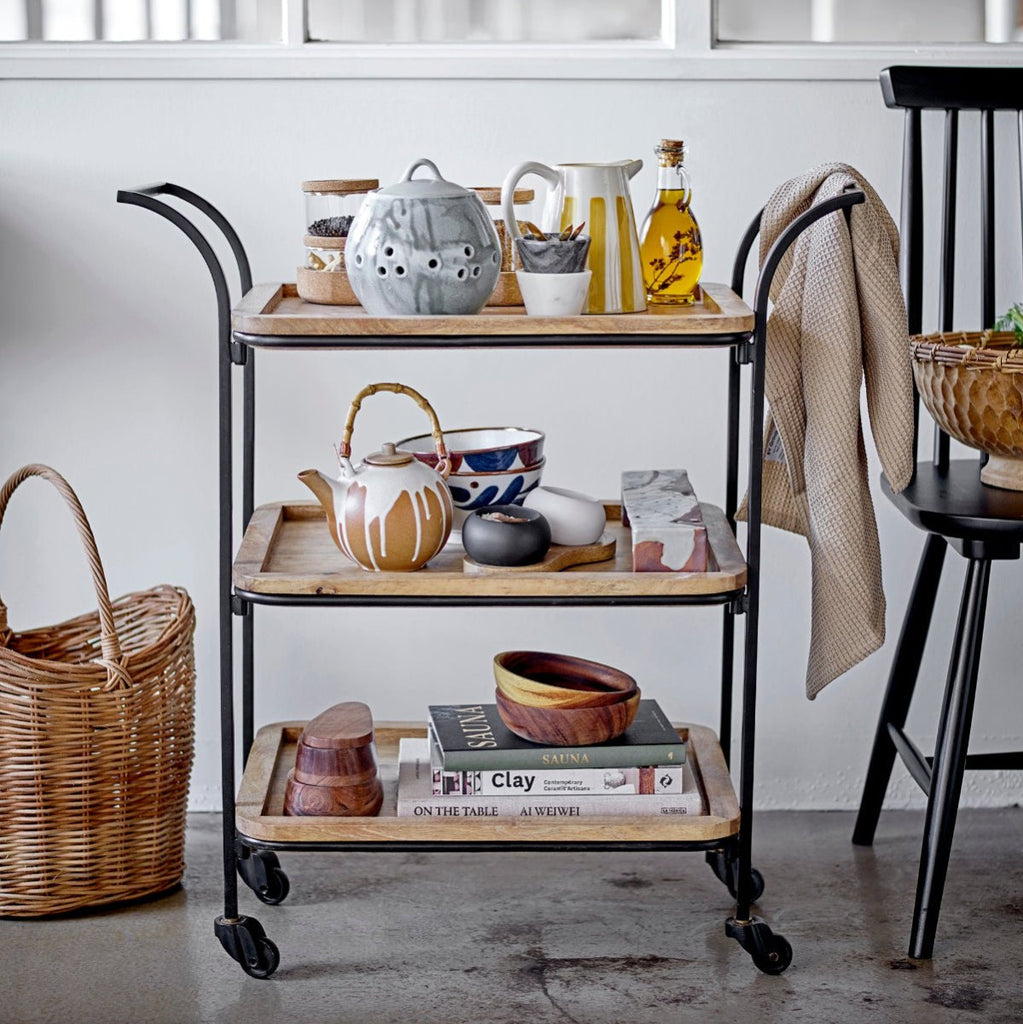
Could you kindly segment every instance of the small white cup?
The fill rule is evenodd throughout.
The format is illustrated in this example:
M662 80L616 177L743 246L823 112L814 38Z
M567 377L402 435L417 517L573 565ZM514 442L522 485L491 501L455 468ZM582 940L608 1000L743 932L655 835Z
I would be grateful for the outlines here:
M585 494L561 488L538 486L528 493L522 504L541 513L547 520L550 526L552 543L560 545L586 545L594 543L602 536L606 522L606 515L601 502Z
M531 316L573 316L581 314L586 304L592 272L588 269L577 273L531 273L521 270L515 272L527 314Z

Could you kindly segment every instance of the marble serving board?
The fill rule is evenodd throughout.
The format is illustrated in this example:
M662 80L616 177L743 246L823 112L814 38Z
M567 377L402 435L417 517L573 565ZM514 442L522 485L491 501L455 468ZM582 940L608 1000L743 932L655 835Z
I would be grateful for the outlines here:
M708 568L709 546L706 526L700 504L685 469L627 470L621 476L623 525L630 527L634 572L706 572Z

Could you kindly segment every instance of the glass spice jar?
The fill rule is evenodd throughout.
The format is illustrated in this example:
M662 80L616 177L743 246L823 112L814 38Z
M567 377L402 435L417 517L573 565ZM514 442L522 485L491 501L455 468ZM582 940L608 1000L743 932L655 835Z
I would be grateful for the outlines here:
M477 193L492 217L501 244L502 258L500 269L502 273L511 273L521 267L510 233L506 230L501 203L501 187L477 187L472 190ZM530 205L536 196L532 189L514 189L513 202L517 220L524 221L530 219Z
M305 196L306 235L321 238L347 238L348 231L366 193L380 187L377 179L332 179L307 181L302 183L302 189Z
M691 207L692 190L689 177L684 167L685 147L683 140L662 139L655 149L658 160L657 192L642 227L640 248L647 302L654 304L683 305L692 304L702 268L703 252L701 233Z

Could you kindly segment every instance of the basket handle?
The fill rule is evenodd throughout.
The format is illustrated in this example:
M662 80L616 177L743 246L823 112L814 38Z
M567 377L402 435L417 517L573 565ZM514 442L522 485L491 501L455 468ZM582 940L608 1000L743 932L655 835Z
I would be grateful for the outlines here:
M427 414L431 422L432 434L438 459L436 470L445 480L450 473L450 462L437 414L426 398L409 386L398 383L376 383L365 386L354 398L350 406L341 442L337 449L340 458L348 459L351 455L351 440L356 416L361 406L363 399L380 391L406 395L412 398Z
M131 687L132 681L124 666L124 660L116 630L113 612L103 569L94 536L81 503L69 483L55 470L43 464L29 464L14 472L0 490L0 527L12 494L29 477L41 477L53 485L67 504L74 517L91 569L101 625L101 656L98 663L106 668L108 677L107 690ZM0 597L0 645L6 644L11 634L7 621L7 608Z

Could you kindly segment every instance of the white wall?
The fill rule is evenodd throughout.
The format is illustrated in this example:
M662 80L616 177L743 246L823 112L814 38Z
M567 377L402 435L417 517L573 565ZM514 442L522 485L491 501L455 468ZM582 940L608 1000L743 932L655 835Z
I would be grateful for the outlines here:
M69 476L91 516L115 594L165 581L187 586L198 606L198 743L192 806L211 809L218 802L217 603L217 420L215 302L205 267L185 238L163 220L114 202L116 189L158 180L176 181L212 199L242 233L257 281L292 280L301 255L303 178L376 176L388 183L417 155L432 156L447 176L466 184L497 184L516 161L648 158L633 191L640 212L652 192L651 148L661 135L686 137L707 253L706 279L728 280L734 244L775 184L820 162L841 159L858 166L894 210L898 203L901 117L885 109L872 82L6 81L0 83L0 253L0 472L38 459ZM449 427L501 423L540 427L548 431L548 481L613 497L621 468L685 464L704 500L723 501L722 439L725 363L722 353L540 351L259 355L257 502L306 497L294 474L310 464L329 470L349 400L365 382L398 379L421 389ZM490 695L492 654L508 647L556 648L627 668L674 717L716 725L719 610L289 610L257 609L257 723L311 715L341 698L365 699L378 719L421 717L427 702L479 700ZM805 541L769 529L765 535L757 792L763 807L848 808L857 798L893 643L809 703L802 692L808 633L809 568ZM92 606L88 577L69 520L39 482L16 495L0 539L0 585L16 629L58 620ZM1023 726L1018 713L1020 572L1011 562L994 569L974 748L1008 747ZM963 563L951 554L911 732L930 743L952 628ZM892 637L897 631L923 538L877 497ZM386 395L366 404L356 429L357 456L383 441L425 429L413 404ZM1019 801L1018 777L986 773L968 778L966 801L998 805ZM1020 299L1017 253L1005 262L999 303ZM919 805L920 798L900 766L892 802ZM976 252L975 233L962 229L965 255ZM998 170L1008 180L1016 173L1014 157Z

